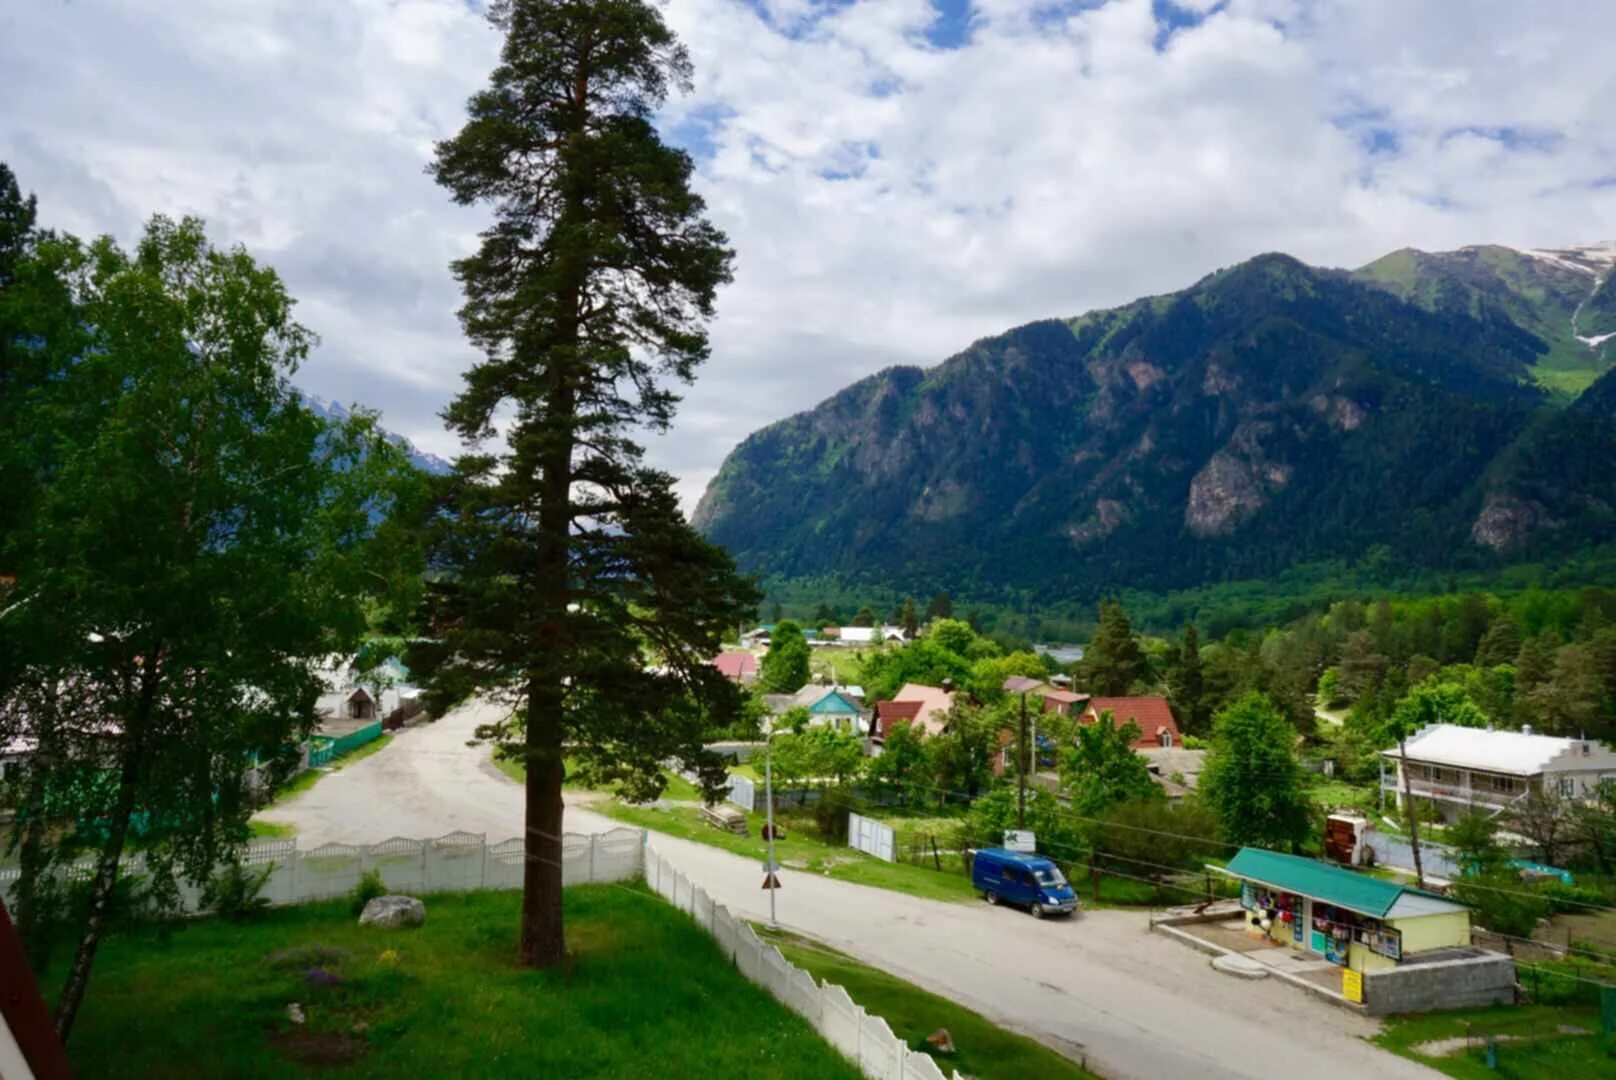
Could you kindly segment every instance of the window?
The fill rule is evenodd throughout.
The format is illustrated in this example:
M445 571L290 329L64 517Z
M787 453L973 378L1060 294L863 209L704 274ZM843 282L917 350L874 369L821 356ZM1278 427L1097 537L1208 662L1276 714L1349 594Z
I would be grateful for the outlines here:
M1573 777L1569 775L1564 775L1555 778L1554 789L1561 796L1567 797L1572 796L1575 792L1575 782Z
M1162 747L1166 748L1170 748L1174 745L1172 733L1169 729L1163 727L1160 731L1159 736Z

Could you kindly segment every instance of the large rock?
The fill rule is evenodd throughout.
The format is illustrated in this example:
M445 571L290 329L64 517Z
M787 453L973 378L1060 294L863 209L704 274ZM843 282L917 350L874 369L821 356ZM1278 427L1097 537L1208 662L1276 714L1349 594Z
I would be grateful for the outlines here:
M425 914L424 904L418 899L401 895L385 895L368 900L359 918L359 924L394 928L419 926L424 922Z

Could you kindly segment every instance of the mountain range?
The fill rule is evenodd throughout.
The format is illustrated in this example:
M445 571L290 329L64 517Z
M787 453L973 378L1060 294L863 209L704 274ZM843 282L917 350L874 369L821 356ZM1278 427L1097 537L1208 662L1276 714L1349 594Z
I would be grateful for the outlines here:
M451 463L437 455L421 450L407 438L383 427L382 434L402 450L416 467L431 475L445 475L453 470ZM316 395L304 394L302 398L305 405L314 413L327 421L340 422L350 414L350 410L342 404Z
M1038 321L980 341L933 368L894 367L860 380L817 407L756 431L728 456L697 506L693 522L747 568L774 580L830 579L922 594L942 587L988 599L1083 598L1130 589L1163 590L1272 575L1301 563L1374 557L1413 567L1456 569L1543 558L1616 539L1616 244L1540 250L1479 246L1448 252L1397 251L1354 271L1311 267L1283 254L1268 254L1211 274L1182 291L1072 318Z

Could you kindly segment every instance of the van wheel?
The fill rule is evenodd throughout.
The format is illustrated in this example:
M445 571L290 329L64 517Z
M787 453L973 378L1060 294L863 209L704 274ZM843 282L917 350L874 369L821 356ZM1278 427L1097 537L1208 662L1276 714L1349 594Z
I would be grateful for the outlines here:
M1045 909L1042 904L1035 903L1031 907L1030 912L1035 919L1042 919L1045 915Z
M997 893L993 891L988 891L984 893L984 898L989 905L997 905L999 901L999 898Z

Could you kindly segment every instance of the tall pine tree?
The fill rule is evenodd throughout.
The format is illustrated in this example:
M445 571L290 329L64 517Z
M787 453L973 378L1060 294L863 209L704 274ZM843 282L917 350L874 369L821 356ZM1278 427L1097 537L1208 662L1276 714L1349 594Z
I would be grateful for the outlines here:
M1120 603L1112 599L1099 604L1099 624L1085 651L1081 667L1087 691L1100 696L1124 696L1129 694L1134 684L1144 678L1146 671L1144 654L1132 631L1130 622Z
M709 350L705 329L717 288L729 279L732 254L690 187L691 159L661 141L650 119L672 88L688 88L691 62L656 8L642 0L501 0L488 10L506 39L488 87L471 98L466 127L438 147L432 174L461 204L485 203L494 213L477 252L453 265L465 291L462 325L484 354L446 415L452 429L474 444L493 435L496 418L511 417L503 451L461 457L435 517L435 576L425 615L435 641L414 653L435 712L480 690L509 694L517 705L510 720L485 731L526 762L525 869L519 956L528 966L554 966L565 957L561 878L563 747L578 754L590 771L654 795L664 759L678 758L715 791L723 768L700 742L705 723L726 724L739 712L739 695L706 661L759 600L725 553L701 539L682 518L669 476L645 466L633 432L667 428L678 399L669 384L689 381Z

